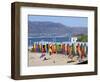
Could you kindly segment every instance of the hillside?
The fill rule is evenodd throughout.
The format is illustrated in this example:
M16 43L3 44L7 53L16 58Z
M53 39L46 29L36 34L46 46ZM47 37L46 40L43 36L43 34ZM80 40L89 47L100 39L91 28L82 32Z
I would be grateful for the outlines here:
M57 23L48 21L44 22L46 21L42 22L38 21L28 21L28 36L31 37L44 37L42 36L47 37L48 37L52 36L50 37L55 36L63 36L71 34L71 35L78 34L85 34L86 36L87 32L87 28L85 27L74 27L66 26L60 23Z

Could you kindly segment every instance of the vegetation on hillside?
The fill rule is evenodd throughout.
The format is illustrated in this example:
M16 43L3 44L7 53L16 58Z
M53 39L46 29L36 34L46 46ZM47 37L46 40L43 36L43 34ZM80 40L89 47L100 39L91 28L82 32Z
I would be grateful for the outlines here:
M88 36L86 35L81 35L80 37L79 35L77 41L80 42L87 42L88 40Z

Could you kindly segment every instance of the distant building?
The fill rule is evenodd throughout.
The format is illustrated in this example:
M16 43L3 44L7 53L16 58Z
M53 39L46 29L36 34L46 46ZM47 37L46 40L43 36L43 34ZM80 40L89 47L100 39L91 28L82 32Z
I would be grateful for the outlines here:
M73 43L77 42L77 36L72 36L71 39L72 44Z
M77 37L71 37L71 42L74 43L77 41Z
M73 43L77 42L78 38L79 37L84 35L82 34L73 34L75 35L71 36L71 42Z

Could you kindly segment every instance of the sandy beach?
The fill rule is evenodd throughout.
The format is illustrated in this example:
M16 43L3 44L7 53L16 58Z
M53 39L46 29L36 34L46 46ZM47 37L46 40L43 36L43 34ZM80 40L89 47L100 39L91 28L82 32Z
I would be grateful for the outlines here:
M30 52L29 50L28 55L28 66L45 66L58 65L71 65L79 63L79 61L78 56L74 56L73 58L67 58L69 57L62 54L54 54L50 56L49 53L45 53L47 54L43 57L41 59L40 57L42 53L38 53ZM83 61L86 61L88 59L86 58L85 57Z

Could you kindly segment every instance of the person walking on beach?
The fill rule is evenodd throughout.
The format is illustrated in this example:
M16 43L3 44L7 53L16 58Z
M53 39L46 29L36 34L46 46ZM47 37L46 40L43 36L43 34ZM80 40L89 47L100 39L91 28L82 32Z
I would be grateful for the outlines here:
M46 54L45 44L44 46L43 44L42 49L42 56L41 54L40 58L43 58Z

